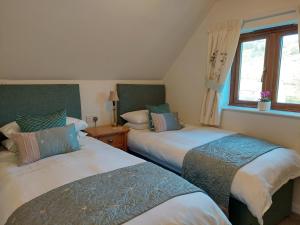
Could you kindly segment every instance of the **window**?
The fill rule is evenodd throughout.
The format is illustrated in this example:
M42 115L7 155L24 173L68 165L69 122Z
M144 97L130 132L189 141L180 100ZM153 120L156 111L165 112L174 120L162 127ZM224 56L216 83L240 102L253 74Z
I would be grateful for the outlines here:
M250 107L256 107L261 91L266 90L271 91L272 95L272 108L277 110L300 111L300 61L298 29L296 25L290 25L270 29L262 30L251 33L241 35L238 47L232 68L231 80L230 105Z

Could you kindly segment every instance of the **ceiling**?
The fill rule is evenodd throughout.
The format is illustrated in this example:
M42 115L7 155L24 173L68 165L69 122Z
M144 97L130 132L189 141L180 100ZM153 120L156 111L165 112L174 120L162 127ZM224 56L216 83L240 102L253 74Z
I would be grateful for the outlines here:
M210 0L25 0L0 0L0 79L20 79L55 80L96 79L101 80L116 79L121 80L136 79L140 80L149 79L159 79L163 78L168 69L187 41L199 23L205 16L214 1Z

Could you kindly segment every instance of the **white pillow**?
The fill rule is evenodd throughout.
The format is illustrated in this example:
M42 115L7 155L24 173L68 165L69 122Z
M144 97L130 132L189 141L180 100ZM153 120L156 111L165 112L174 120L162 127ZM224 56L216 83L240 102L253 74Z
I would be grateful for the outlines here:
M75 124L75 128L77 132L78 132L87 128L88 126L88 125L85 121L78 119L70 117L67 117L66 124L66 125Z
M87 133L80 131L79 130L78 135L79 139L80 137L84 137L87 136Z
M16 153L17 151L17 147L13 140L11 139L7 139L1 142L1 143L4 147L6 150Z
M128 112L126 113L121 115L122 118L127 121L131 123L137 124L148 123L148 110L140 110L136 111Z
M13 139L10 139L13 133L16 133L21 132L19 125L14 121L7 124L0 128L0 132L5 136L9 139L7 139L1 142L1 143L4 147L4 148L8 150L8 151L15 152L17 151L17 147L12 140Z
M129 122L123 125L133 129L138 130L143 130L148 129L148 125L149 127L148 123L129 123Z
M9 123L0 128L0 132L8 138L11 138L11 135L14 133L20 132L21 130L18 124L14 121L14 122Z

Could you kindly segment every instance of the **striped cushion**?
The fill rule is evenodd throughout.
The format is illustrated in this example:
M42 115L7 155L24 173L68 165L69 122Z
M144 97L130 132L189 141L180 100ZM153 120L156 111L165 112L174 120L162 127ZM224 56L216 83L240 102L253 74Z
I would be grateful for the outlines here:
M79 150L79 143L77 139L77 134L74 123L66 127L52 128L36 132L24 133L13 133L12 138L15 142L17 146L18 150L19 165L22 165L34 162L44 158L59 154L61 154Z
M150 130L154 130L154 125L152 119L151 113L171 113L170 108L168 103L164 103L166 104L163 104L155 106L146 105L146 109L147 108L149 112L148 113L148 117L149 121L148 119L149 128Z
M19 115L18 114L16 120L17 124L21 127L21 132L33 132L37 131L51 128L56 127L62 127L66 125L66 110L62 110L48 115L42 116Z
M156 132L160 132L174 130L178 130L182 128L178 118L178 113L163 113L159 114L155 113L151 113L152 120L154 127L154 131Z

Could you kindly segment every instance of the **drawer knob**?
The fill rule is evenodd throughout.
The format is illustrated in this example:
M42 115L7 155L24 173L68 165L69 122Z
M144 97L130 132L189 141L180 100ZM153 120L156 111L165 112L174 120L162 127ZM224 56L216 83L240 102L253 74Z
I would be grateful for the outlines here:
M106 142L111 143L114 141L111 139L110 139Z

